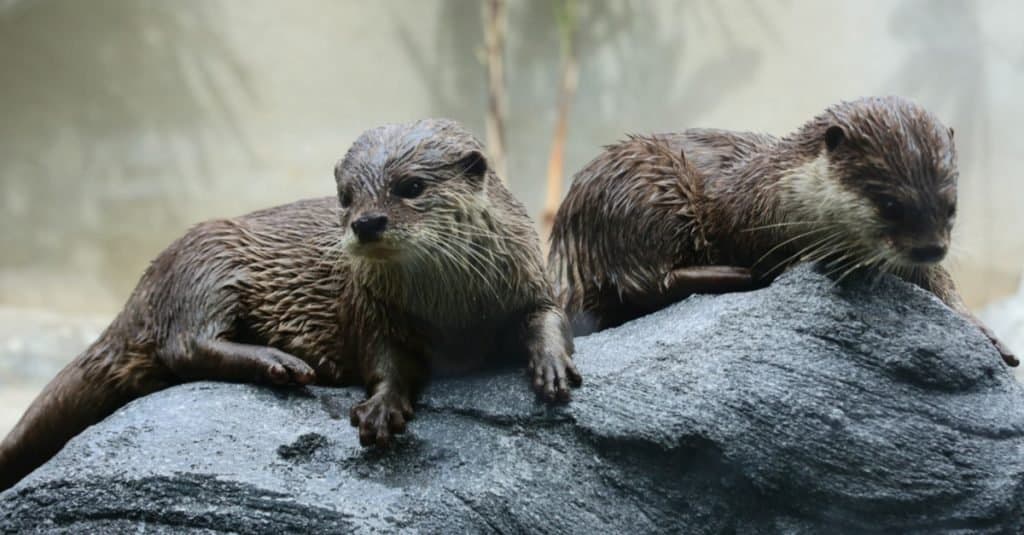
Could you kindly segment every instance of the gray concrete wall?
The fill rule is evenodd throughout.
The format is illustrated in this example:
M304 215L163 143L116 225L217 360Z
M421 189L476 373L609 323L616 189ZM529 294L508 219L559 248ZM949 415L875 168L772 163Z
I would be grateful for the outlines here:
M332 191L331 166L361 130L379 123L445 115L463 121L483 136L485 96L480 5L471 0L361 2L240 0L135 1L8 0L0 3L0 243L0 304L108 315L119 307L149 259L193 222ZM836 100L871 94L902 93L925 103L957 129L962 158L961 213L953 268L970 304L977 306L1012 291L1024 260L1024 242L1019 235L1024 184L1016 176L1024 158L1024 138L1016 133L1024 115L1017 92L1024 81L1024 51L1016 22L1024 16L1024 5L1011 1L875 0L855 3L805 0L658 1L628 2L593 0L582 3L580 85L572 112L566 170L570 173L623 133L707 126L785 133ZM508 74L509 182L535 213L539 210L553 121L558 62L558 39L550 1L509 1Z

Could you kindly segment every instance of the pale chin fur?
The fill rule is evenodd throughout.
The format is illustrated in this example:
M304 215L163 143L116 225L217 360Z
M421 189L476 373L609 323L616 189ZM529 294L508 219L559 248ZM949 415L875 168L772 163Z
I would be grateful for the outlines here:
M779 181L783 206L799 207L786 213L789 220L804 222L823 229L825 233L842 230L845 237L842 248L832 248L832 254L849 255L842 262L843 267L839 272L845 274L848 270L873 265L884 271L921 267L920 265L906 266L906 256L884 240L877 214L873 206L858 194L847 190L834 175L827 155L823 153L814 159L793 169Z
M395 246L394 240L386 237L383 241L376 244L365 245L360 243L358 239L350 233L344 238L342 246L346 254L352 259L358 262L364 262L372 264L392 263L401 256L401 248Z
M823 222L829 224L839 224L869 226L878 219L874 209L860 196L844 188L832 174L829 160L824 153L814 159L795 168L781 179L782 193L785 197L784 206L800 206L800 213L795 215L797 219ZM805 199L815 199L821 202L808 204Z

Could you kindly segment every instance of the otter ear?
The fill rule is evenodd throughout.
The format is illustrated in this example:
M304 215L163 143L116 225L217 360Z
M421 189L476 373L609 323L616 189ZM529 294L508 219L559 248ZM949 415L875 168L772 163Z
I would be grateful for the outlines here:
M950 140L953 140L954 138L954 129L953 127L949 127L948 130L948 132Z
M342 174L342 169L344 162L344 157L336 161L333 171L336 182L340 182Z
M834 151L846 137L843 129L839 126L830 126L825 133L825 144L828 151Z
M486 158L480 151L472 150L463 155L453 166L458 176L463 176L472 181L480 180L486 173L488 169L488 163Z

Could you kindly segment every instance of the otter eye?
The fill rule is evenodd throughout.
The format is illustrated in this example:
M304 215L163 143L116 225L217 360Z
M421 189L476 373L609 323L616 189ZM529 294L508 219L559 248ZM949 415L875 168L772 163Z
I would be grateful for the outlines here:
M904 207L899 201L889 198L884 198L879 204L880 214L883 219L890 221L896 221L902 219L904 214Z
M947 217L951 219L955 217L957 212L957 208L955 204L952 204L948 209Z
M425 183L423 179L419 177L412 177L414 178L404 179L394 186L392 193L398 197L410 199L415 198L422 194L425 188Z
M339 201L342 208L348 208L352 203L353 198L351 191L345 189L339 196Z
M825 133L825 140L826 146L829 151L834 151L845 138L845 133L842 127L838 126L830 126Z

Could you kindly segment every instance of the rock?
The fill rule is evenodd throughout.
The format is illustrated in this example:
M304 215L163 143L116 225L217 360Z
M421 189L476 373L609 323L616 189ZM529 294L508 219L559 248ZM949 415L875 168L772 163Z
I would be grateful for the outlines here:
M277 532L412 531L434 533L547 531L552 532L816 533L825 532L1024 532L1024 392L983 336L927 293L893 278L836 285L811 269L801 267L762 291L694 298L621 327L577 340L579 365L586 381L569 406L551 409L535 401L519 371L435 382L425 394L409 431L392 451L363 450L347 421L347 410L362 397L357 389L278 390L246 385L198 383L173 388L134 402L73 440L57 457L0 497L0 529L73 533L111 531L175 532L187 527L198 531Z

